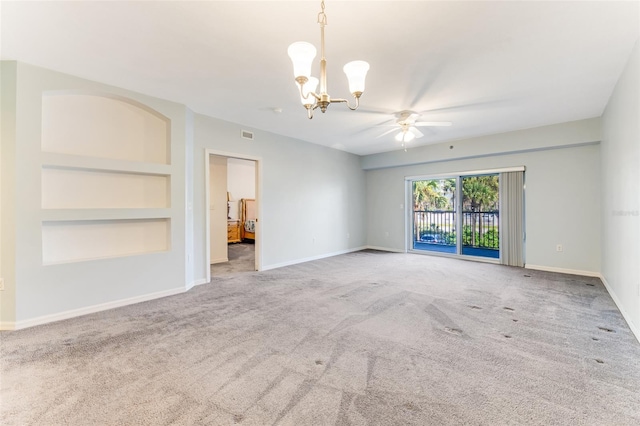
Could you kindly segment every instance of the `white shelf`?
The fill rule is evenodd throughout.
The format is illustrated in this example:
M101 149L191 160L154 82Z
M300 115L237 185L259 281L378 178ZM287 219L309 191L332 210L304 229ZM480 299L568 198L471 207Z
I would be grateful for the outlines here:
M41 152L42 168L59 168L94 171L97 170L102 171L119 172L137 174L167 176L171 176L171 166L166 164L149 163L94 157L48 152Z
M121 209L115 208L113 209L41 209L42 214L41 218L43 222L83 221L118 220L162 219L168 219L172 216L169 208L157 209Z
M125 257L133 255L166 251L170 250L170 219L166 218L153 219L146 218L130 220L84 220L54 221L42 222L42 259L43 265L77 262L102 258L119 257Z

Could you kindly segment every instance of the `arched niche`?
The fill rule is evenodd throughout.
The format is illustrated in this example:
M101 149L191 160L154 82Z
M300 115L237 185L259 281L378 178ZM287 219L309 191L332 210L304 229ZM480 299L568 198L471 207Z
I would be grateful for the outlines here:
M48 152L127 161L166 164L170 164L170 120L165 116L143 104L128 98L109 94L77 92L73 91L53 91L42 93L42 152Z

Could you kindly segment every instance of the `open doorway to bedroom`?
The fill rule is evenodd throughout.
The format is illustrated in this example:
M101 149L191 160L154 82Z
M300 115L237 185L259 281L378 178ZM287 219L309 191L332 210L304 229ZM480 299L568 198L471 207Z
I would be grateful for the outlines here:
M259 183L258 174L259 160L209 151L207 157L207 192L208 197L207 226L207 241L209 265L208 277L227 276L260 270L259 254L258 209Z

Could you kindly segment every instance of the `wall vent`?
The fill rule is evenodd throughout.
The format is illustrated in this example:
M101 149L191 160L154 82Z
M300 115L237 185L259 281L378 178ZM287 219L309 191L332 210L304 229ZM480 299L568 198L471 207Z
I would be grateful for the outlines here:
M245 139L253 140L254 138L254 133L249 131L243 130L241 132L241 137Z

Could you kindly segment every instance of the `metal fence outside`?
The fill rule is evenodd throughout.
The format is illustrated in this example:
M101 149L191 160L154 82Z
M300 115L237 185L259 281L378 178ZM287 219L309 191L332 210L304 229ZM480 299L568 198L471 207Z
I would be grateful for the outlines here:
M457 240L456 227L456 219L457 215L455 211L439 210L414 211L414 241L423 243L447 245L456 245ZM462 211L462 246L471 247L493 249L499 249L499 211Z

